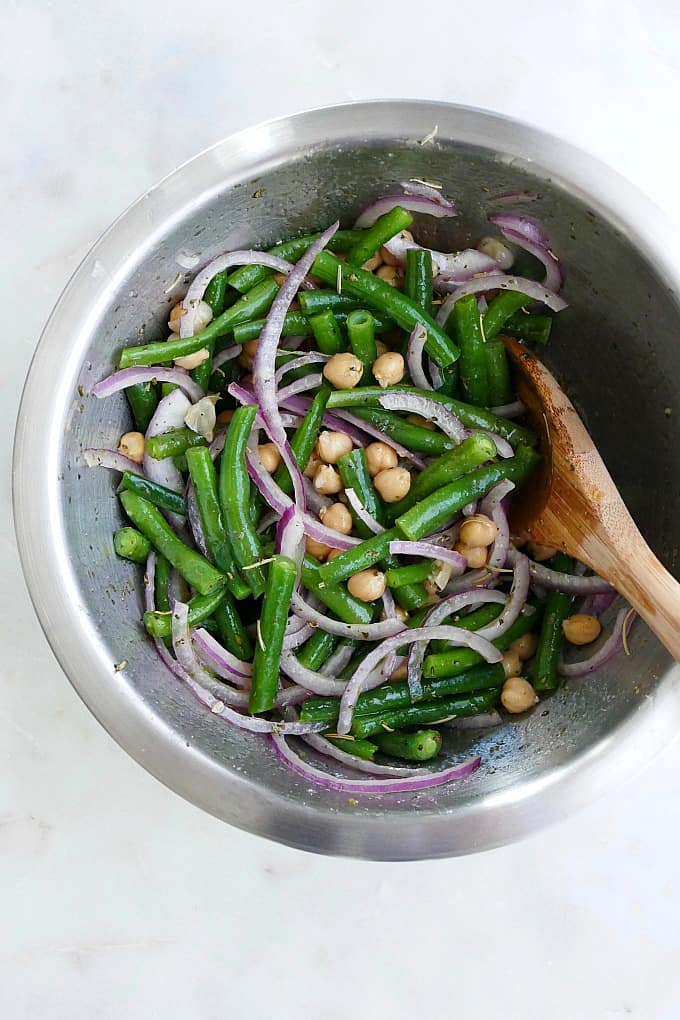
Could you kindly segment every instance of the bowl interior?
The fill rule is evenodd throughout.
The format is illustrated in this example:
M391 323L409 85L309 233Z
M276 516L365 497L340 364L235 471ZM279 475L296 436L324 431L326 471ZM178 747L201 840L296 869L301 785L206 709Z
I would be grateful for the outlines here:
M494 805L520 803L607 748L656 694L669 668L668 656L640 623L633 628L633 656L621 656L589 682L567 685L530 715L485 734L449 734L446 747L449 758L480 752L484 765L471 779L416 795L351 798L309 785L278 762L266 740L237 731L205 711L163 667L141 629L140 571L113 555L112 534L123 523L112 474L83 466L82 449L114 446L131 421L123 395L102 402L89 395L92 384L113 370L121 346L166 337L168 310L183 293L189 264L203 265L222 250L269 244L339 219L347 227L367 201L412 177L441 183L461 212L453 222L418 218L414 233L420 242L447 250L474 244L491 231L486 219L503 193L534 192L538 198L512 207L542 219L566 268L569 309L558 317L546 358L584 415L602 455L643 533L672 571L676 565L680 536L678 501L680 409L676 405L678 310L676 299L628 227L545 166L509 154L495 143L491 118L486 136L473 141L444 133L426 146L398 133L324 141L302 146L289 134L255 136L247 144L249 159L235 173L228 145L205 155L166 181L151 202L133 208L94 251L55 316L61 339L59 381L50 400L49 487L46 497L59 575L48 580L70 606L71 623L92 656L86 701L119 739L160 777L229 821L313 849L386 857L448 854L500 842L513 835L513 825L493 813ZM126 700L135 712L123 725L119 707ZM436 817L447 826L429 830L425 820ZM40 555L38 547L24 550L27 557Z

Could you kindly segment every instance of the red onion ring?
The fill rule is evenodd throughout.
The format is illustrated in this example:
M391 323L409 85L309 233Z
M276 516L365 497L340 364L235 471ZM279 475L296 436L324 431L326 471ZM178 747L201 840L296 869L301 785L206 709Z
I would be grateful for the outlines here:
M193 380L188 372L181 368L167 368L160 366L139 366L119 370L99 382L92 389L90 393L100 399L106 398L128 387L142 383L159 382L173 383L183 389L191 401L195 403L204 396L202 388Z
M391 392L387 391L378 398L380 405L387 410L404 411L417 414L429 420L433 421L442 432L455 443L461 443L467 436L467 431L458 417L444 405L428 397L417 394L395 390Z
M596 652L587 658L577 662L566 663L561 658L557 669L561 675L574 679L583 677L597 670L606 664L623 649L623 631L626 619L630 611L627 607L619 611L611 634Z
M474 249L467 249L454 253L446 253L427 248L409 239L404 232L400 232L384 244L384 248L401 263L405 263L408 249L426 250L431 256L435 280L462 283L475 278L481 274L493 274L502 272L499 265L492 257Z
M353 488L346 488L345 495L350 506L359 520L374 534L380 534L386 530L366 509L361 502L356 492Z
M406 195L417 195L425 197L440 205L451 212L453 216L457 215L455 205L443 195L441 188L436 187L421 180L411 179L399 183Z
M295 380L278 391L281 407L285 404L287 400L301 393L307 392L312 389L316 389L322 385L324 376L320 373L313 373ZM263 416L263 420L266 429L266 420Z
M490 411L497 416L500 417L511 420L524 414L526 410L525 404L518 400L504 405L500 405L490 408Z
M312 670L302 664L290 651L286 650L282 656L280 668L282 672L307 692L322 697L339 697L345 689L345 682Z
M294 371L312 364L320 363L324 363L329 360L329 355L314 351L307 352L282 364L275 372L275 380L278 385L285 374L289 372ZM279 400L281 403L280 396L279 392Z
M470 730L471 731L493 728L502 725L503 721L502 717L498 711L494 709L489 712L467 717L457 717L443 724L451 728L462 731Z
M492 641L503 635L518 618L525 606L529 592L530 580L529 560L526 556L522 555L515 564L513 581L509 595L503 609L497 618L487 626L479 629L476 633Z
M514 291L525 294L530 298L545 305L556 313L567 307L567 302L557 294L548 290L541 284L523 277L499 274L493 276L475 280L458 287L451 293L447 297L442 304L436 317L439 324L445 326L456 302L472 294L478 294L493 289L498 289Z
M613 589L605 580L595 575L584 577L560 572L530 560L529 562L532 582L548 590L556 590L575 595L592 595L600 593L609 593ZM515 547L510 546L508 551L507 562L513 566L521 554Z
M204 665L213 672L239 687L249 688L252 674L252 663L239 659L222 646L205 628L197 628L192 631L192 638L197 655Z
M129 471L135 474L143 475L143 469L141 465L116 451L104 449L96 449L92 448L83 450L82 456L87 467L101 467L121 472Z
M544 265L546 272L542 285L558 294L564 282L564 276L560 261L551 249L549 240L540 224L529 217L513 213L496 213L488 216L489 221L499 228L503 237L522 248L537 259Z
M328 758L334 759L343 765L356 771L368 773L372 775L395 779L405 779L423 775L422 771L418 769L390 766L378 764L372 761L363 759L344 751L320 735L309 735L302 738L304 742ZM351 740L346 743L351 746Z
M227 362L234 359L239 356L242 350L242 345L234 345L234 346L226 348L214 355L212 362L212 369L215 370L219 368Z
M339 637L362 641L380 641L401 633L406 629L405 624L396 618L384 620L376 623L362 624L349 624L328 617L310 607L298 593L294 593L291 600L291 611L299 618L329 633Z
M467 567L467 561L463 556L454 550L432 543L424 541L395 540L390 543L389 550L391 554L419 557L436 560L449 564L453 567L453 573L457 576L462 575Z
M427 337L427 333L421 323L416 323L409 337L406 355L407 366L413 385L420 389L427 390L433 390L432 386L428 380L423 367L423 357L424 347Z
M490 517L498 530L487 559L488 566L495 570L502 569L506 563L510 541L510 531L507 511L503 502L506 498L515 488L514 483L506 479L500 482L491 489L480 503L480 511L486 516Z
M437 201L423 195L390 194L381 197L371 202L359 215L354 225L354 229L364 229L370 227L382 216L396 207L400 207L409 211L431 216L435 218L450 218L457 215L455 208L452 204L442 200Z

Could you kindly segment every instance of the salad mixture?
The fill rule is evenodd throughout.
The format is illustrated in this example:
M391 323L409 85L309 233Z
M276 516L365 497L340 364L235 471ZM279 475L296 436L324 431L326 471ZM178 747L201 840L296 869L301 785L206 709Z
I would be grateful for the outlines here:
M409 792L464 778L480 766L479 756L437 768L442 727L479 728L501 725L504 713L525 713L566 678L584 677L609 660L626 641L626 609L588 657L572 661L567 648L595 643L601 634L600 617L616 598L611 586L556 549L515 541L509 532L508 501L519 486L528 485L539 458L536 436L521 421L524 407L515 399L503 335L545 346L562 300L563 269L538 221L512 210L527 194L502 196L504 210L488 216L494 232L475 248L449 253L421 247L413 237L414 217L454 218L456 207L432 183L411 181L365 208L350 231L338 226L278 244L270 251L230 251L200 270L170 314L170 338L122 350L118 370L92 388L99 399L125 390L135 424L115 450L86 450L86 462L122 473L117 496L130 523L113 536L116 554L143 566L145 606L143 624L165 668L222 721L271 739L281 760L307 779L344 792ZM318 752L311 762L300 740Z

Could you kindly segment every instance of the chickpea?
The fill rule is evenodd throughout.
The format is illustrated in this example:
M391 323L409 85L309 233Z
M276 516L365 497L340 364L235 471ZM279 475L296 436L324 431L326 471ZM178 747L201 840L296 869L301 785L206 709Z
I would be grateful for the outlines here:
M244 344L241 349L241 353L238 359L240 364L247 369L252 369L253 361L257 351L258 339L254 339Z
M145 437L141 432L132 431L121 436L118 447L118 452L139 464L143 463L145 448Z
M352 531L353 522L351 513L341 502L337 502L328 507L323 507L319 512L319 516L324 525L342 534L348 535Z
M597 618L588 614L574 614L563 622L562 627L565 638L572 644L577 645L585 645L590 643L595 640L601 633L601 624Z
M314 476L313 483L315 489L318 493L331 495L338 493L342 488L342 481L338 472L330 465L321 464Z
M353 446L351 438L344 433L333 431L322 431L317 442L317 451L321 460L328 464L335 464L342 456L351 452Z
M343 550L337 549L331 549L327 555L325 560L330 561L342 554Z
M287 275L283 273L274 273L273 278L280 288L286 281Z
M408 414L406 417L406 421L432 431L435 431L437 427L435 422L416 414Z
M503 655L502 662L504 673L506 679L520 676L522 671L522 663L517 651L508 649Z
M322 465L322 462L316 453L316 451L313 451L309 459L307 466L303 472L304 476L313 480L315 477L318 470Z
M405 365L403 356L397 352L388 352L379 356L374 362L372 366L372 374L382 388L398 384L403 378L405 370Z
M258 445L258 452L261 461L266 471L271 474L275 473L281 462L281 456L275 444L271 443Z
M407 495L411 484L411 478L410 474L406 469L399 467L393 467L379 472L374 478L374 485L381 497L388 503L395 503Z
M397 266L383 265L377 271L375 275L382 280L395 288L400 286L403 278L402 275Z
M320 561L326 560L334 550L331 550L331 547L323 543L317 541L306 535L305 546L306 552Z
M470 546L477 546L488 547L493 543L496 537L498 529L492 520L488 517L482 514L475 514L466 519L460 527L460 541Z
M389 266L400 266L399 260L384 246L380 248L378 253L385 264ZM407 230L405 230L399 233L399 238L412 244L413 244L414 240L412 233Z
M512 642L508 650L513 650L517 652L521 660L525 661L534 655L538 646L539 641L538 636L532 633L528 633Z
M407 679L407 662L404 662L395 669L390 676L390 681L402 681Z
M336 389L349 389L355 387L361 380L364 366L358 357L348 352L333 355L326 363L323 370L323 375Z
M525 679L521 677L511 677L506 680L503 686L501 694L501 703L507 711L513 714L519 714L525 712L539 702L538 698L531 684Z
M369 472L372 477L376 476L381 471L397 467L398 461L397 455L394 449L383 442L377 441L369 444L365 449L365 453Z
M210 358L210 351L206 348L202 348L192 354L179 357L174 359L174 366L190 371L202 364Z
M487 236L482 239L478 245L478 250L496 261L499 267L507 272L512 266L514 262L514 256L511 250L501 241L495 237Z
M377 269L383 264L383 260L380 255L381 254L376 254L365 262L362 266L362 269L367 272L373 272Z
M230 423L233 417L234 413L234 409L227 409L222 411L217 415L216 422L218 424L226 424Z
M383 342L379 340L375 340L378 357L385 353L389 352L389 347Z
M347 583L347 588L352 595L362 601L367 602L375 601L384 594L386 586L384 574L379 570L372 568L357 573L350 578Z
M196 334L202 331L213 319L213 313L211 307L204 300L198 302L195 311L193 332ZM180 319L185 313L185 309L182 301L173 307L170 314L168 325L172 332L179 333L180 327Z
M527 554L533 559L538 562L542 562L552 558L556 553L558 549L531 541L527 543Z
M405 623L409 619L409 615L408 611L401 606L396 604L395 609L395 613L398 620Z
M486 566L488 551L487 547L479 546L471 546L459 540L454 547L457 552L466 559L469 569L478 569Z
M186 313L182 302L180 301L171 309L169 317L168 326L172 332L179 333L180 327L180 319Z

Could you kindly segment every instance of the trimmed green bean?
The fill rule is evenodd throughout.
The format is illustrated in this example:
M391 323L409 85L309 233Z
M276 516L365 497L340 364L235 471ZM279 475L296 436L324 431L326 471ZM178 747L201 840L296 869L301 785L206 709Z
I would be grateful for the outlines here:
M299 468L303 473L307 466L318 437L325 413L328 399L331 391L327 385L323 385L313 399L311 404L290 442L291 448ZM281 464L274 475L274 480L286 494L291 495L293 490L292 480L285 466Z
M184 544L177 536L154 505L136 493L125 489L120 495L120 499L127 515L158 552L165 556L185 580L202 595L207 595L222 589L226 580L223 574L201 555Z
M423 561L406 566L397 566L388 568L385 573L385 578L387 586L393 589L406 585L421 583L429 578L432 571L433 561Z
M433 280L432 257L426 249L412 248L406 251L406 265L404 290L410 299L428 315L432 316L432 288Z
M308 317L300 312L293 311L286 313L281 333L282 337L295 336L310 336L312 331ZM235 344L244 344L255 339L258 339L266 322L266 318L258 318L236 325L233 330L233 339Z
M558 662L564 639L562 625L569 613L572 602L571 596L564 592L550 591L546 599L543 620L531 676L531 682L537 691L555 690L559 684L558 671ZM572 573L574 568L574 560L562 552L557 552L548 563L552 569L565 573Z
M464 475L421 500L396 519L397 528L408 540L417 541L436 531L467 504L483 497L495 484L507 478L519 486L536 466L540 458L538 453L527 447L520 446L513 457L502 462L478 468Z
M487 340L493 339L502 329L509 318L521 308L532 300L526 295L513 291L501 291L490 303L483 319L484 334Z
M231 541L235 560L242 571L244 579L254 596L259 597L265 592L265 575L260 562L263 558L262 544L250 513L250 484L245 457L246 446L257 412L255 404L236 408L228 429L221 459L218 489L218 496L225 527Z
M458 359L458 351L455 345L439 325L410 299L381 279L356 267L346 265L325 250L317 256L313 264L312 273L330 284L335 284L340 273L342 287L347 293L360 297L372 308L390 317L401 327L411 332L417 322L423 325L427 334L425 349L438 366L444 369Z
M155 609L161 612L166 612L170 611L169 585L171 566L168 560L160 554L157 554L156 559L155 582Z
M308 554L304 557L302 569L302 584L311 592L336 616L345 623L355 624L367 624L372 621L374 613L374 607L353 597L344 586L329 583L320 577L320 563Z
M520 310L509 318L502 327L504 333L523 340L541 344L545 346L549 342L553 320L551 316L547 315L526 313Z
M484 352L487 381L487 401L490 406L497 406L509 403L513 398L513 391L511 380L509 362L505 346L501 340L489 340L484 346Z
M225 589L206 595L197 595L188 601L188 622L190 627L194 627L198 624L203 622L212 616L224 598ZM169 609L165 611L158 609L154 611L145 611L143 619L144 625L148 633L153 637L164 639L171 637L172 614Z
M365 451L361 448L356 448L338 459L336 466L340 474L344 487L353 489L362 505L371 516L381 524L384 519L384 506L377 494L369 470ZM356 529L364 538L368 538L374 533L352 513Z
M218 483L216 470L209 449L204 446L188 449L186 453L187 465L193 486L208 553L218 568L227 577L226 588L238 599L245 599L250 593L250 587L240 577L229 535L226 529L218 496Z
M328 309L310 317L309 321L318 349L323 353L331 356L344 350L346 345L336 318L331 310Z
M224 311L227 301L227 295L229 287L227 281L228 272L225 270L218 273L212 278L207 287L204 294L204 301L211 307L214 317L220 315Z
M145 477L129 471L123 471L121 485L123 489L134 492L155 506L182 515L186 515L186 505L182 495Z
M380 217L369 227L363 231L360 240L347 252L347 265L360 267L375 255L379 248L401 231L407 229L413 222L412 214L400 206L396 206Z
M361 739L372 737L390 730L395 730L415 726L431 724L457 717L466 717L490 710L498 699L498 688L483 693L455 698L446 698L430 703L421 702L407 707L374 715L355 717L352 724L351 733Z
M333 635L318 628L313 635L308 639L298 654L297 657L300 663L309 669L317 671L326 661L333 650L337 642L337 638Z
M462 394L466 401L478 407L485 407L488 403L488 385L485 352L485 343L477 301L477 297L473 294L459 300L454 307L454 315L458 344L460 349L459 378Z
M126 348L122 351L119 361L120 368L166 364L177 358L193 354L221 336L232 331L236 325L261 316L268 311L279 289L274 279L267 279L241 298L221 315L216 318L201 332L193 336L185 338L175 338L162 342L155 342L135 347Z
M332 560L321 565L319 569L319 576L326 585L335 584L348 578L358 572L373 566L385 557L389 552L389 544L400 537L398 530L394 528L374 536L343 552Z
M235 602L230 592L225 590L225 597L216 608L214 612L214 618L216 622L220 639L227 650L237 657L243 660L251 660L253 655L253 648L251 640L241 618Z
M479 654L468 648L459 648L444 652L432 653L426 656L423 663L423 677L429 679L437 677L455 677L466 672L483 661ZM540 620L540 611L529 614L522 613L509 629L503 635L492 642L500 651L506 650L513 641L534 629Z
M375 338L375 324L371 313L362 309L358 309L349 313L347 319L347 329L350 346L354 354L364 364L364 371L362 377L364 383L372 379L372 367L377 358L377 348Z
M454 444L444 435L408 421L401 417L397 412L388 411L368 404L365 406L352 406L352 413L358 417L371 423L383 433L413 452L422 453L432 456L437 456L452 448ZM329 410L331 405L334 394L329 399Z
M190 447L207 446L205 438L191 429L183 427L156 436L150 437L146 440L145 449L146 454L152 458L159 460L184 454Z
M279 683L281 653L291 600L297 579L297 570L295 562L291 558L275 554L269 567L267 588L264 594L253 661L252 681L249 700L249 711L253 714L265 712L273 708Z
M376 744L368 741L355 738L350 735L347 737L339 737L328 734L324 734L325 739L335 746L349 754L353 755L364 760L372 761L378 749Z
M123 527L116 532L113 539L114 549L117 555L122 558L138 563L145 562L151 550L151 544L146 537L134 528L130 527Z
M361 303L359 299L344 294L340 294L334 289L316 289L318 290L301 291L298 296L299 303L304 313L309 317L329 310L334 313L341 312L349 312L361 307Z
M442 741L441 735L438 731L429 729L412 732L400 732L402 731L376 733L373 739L381 753L394 757L410 761L429 761L439 753Z
M135 427L140 433L145 433L158 404L159 398L157 385L151 382L136 384L127 388L125 392L133 417Z
M276 272L264 266L248 265L236 269L226 278L229 286L244 294ZM321 235L318 233L291 239L276 245L268 250L270 254L278 255L288 261L295 262L305 253L310 246ZM362 231L358 230L338 230L328 243L328 247L331 251L346 252L360 239Z

